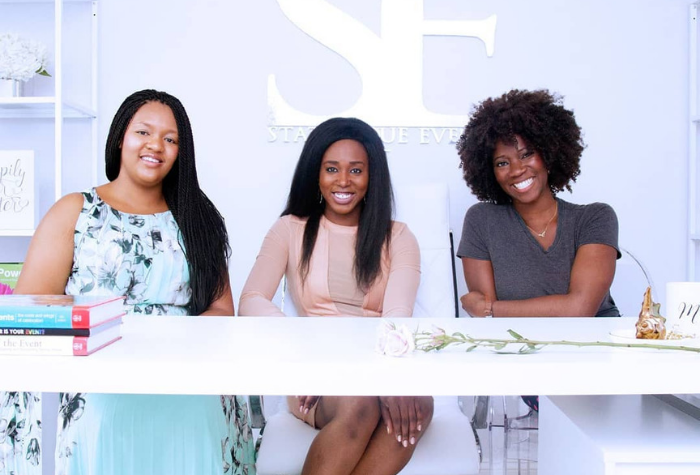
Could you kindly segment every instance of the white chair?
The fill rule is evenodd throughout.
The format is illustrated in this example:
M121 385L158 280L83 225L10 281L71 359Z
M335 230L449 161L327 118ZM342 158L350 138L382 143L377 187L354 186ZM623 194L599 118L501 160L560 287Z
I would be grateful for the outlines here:
M486 421L489 437L490 474L530 473L530 468L536 460L538 421L538 413L524 404L519 396L491 396ZM637 316L640 310L644 292L647 286L654 287L652 278L642 261L626 248L620 245L621 257L616 263L615 277L611 287L611 294L622 316ZM502 451L502 457L496 457L495 454Z
M421 281L414 310L414 317L455 317L457 306L454 273L454 265L449 226L449 199L446 184L413 186L396 190L397 220L405 222L417 238L421 252ZM436 397L433 420L418 444L411 460L400 473L404 475L465 475L478 474L481 455L472 415L466 417L461 410L456 396L450 397ZM260 397L250 396L250 402L254 427L262 427L257 460L257 475L298 475L301 471L308 450L318 431L298 420L287 409L286 398L265 396L264 403ZM296 314L283 285L274 300L288 316Z

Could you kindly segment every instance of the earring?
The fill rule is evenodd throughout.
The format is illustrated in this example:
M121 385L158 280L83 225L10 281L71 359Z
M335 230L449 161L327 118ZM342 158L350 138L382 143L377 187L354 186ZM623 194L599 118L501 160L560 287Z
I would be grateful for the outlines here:
M321 204L323 203L323 196L322 194L320 195L319 204Z

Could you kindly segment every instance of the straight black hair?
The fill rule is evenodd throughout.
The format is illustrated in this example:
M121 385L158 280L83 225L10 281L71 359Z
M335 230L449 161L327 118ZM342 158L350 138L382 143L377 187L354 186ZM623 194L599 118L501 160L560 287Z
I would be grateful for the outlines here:
M118 177L121 165L121 147L126 130L134 115L144 104L151 102L160 102L170 108L176 120L179 139L179 153L175 164L163 181L163 193L165 200L179 227L184 245L184 251L188 264L192 296L188 306L188 312L192 315L198 315L204 312L210 304L221 296L228 285L228 268L227 261L230 254L228 236L223 217L199 186L195 162L194 142L190 121L182 103L175 97L167 93L150 89L136 92L125 99L116 113L109 130L105 153L106 175L111 182Z
M368 289L381 272L381 255L383 247L390 245L392 220L394 209L393 193L385 150L380 137L374 129L366 123L356 118L332 118L320 124L310 133L302 151L293 176L286 207L282 214L308 218L303 236L302 255L299 270L302 280L306 278L318 231L321 216L325 213L325 203L319 203L320 190L319 185L319 176L323 157L328 148L337 141L347 139L354 140L362 144L368 156L369 174L368 188L361 211L355 247L354 269L356 282L361 289Z

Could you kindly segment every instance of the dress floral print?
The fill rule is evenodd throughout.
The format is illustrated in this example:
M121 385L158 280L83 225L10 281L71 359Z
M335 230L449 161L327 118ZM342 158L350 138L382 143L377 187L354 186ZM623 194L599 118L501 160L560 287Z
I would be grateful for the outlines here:
M186 306L190 300L189 273L177 224L170 211L148 215L135 215L123 213L112 208L99 198L94 189L84 193L84 205L77 223L74 238L74 262L66 288L66 294L73 295L89 294L96 295L126 295L127 312L158 315L187 315ZM158 275L151 276L154 266Z
M40 393L24 392L8 392L2 391L0 395L0 475L41 475L42 471L41 464L41 404Z
M239 396L188 396L114 395L77 393L60 393L56 463L57 475L138 473L138 469L160 463L158 470L147 473L188 473L175 461L155 462L150 459L143 461L129 451L120 448L119 426L134 436L136 446L152 446L156 453L159 446L174 442L189 447L192 453L212 452L210 459L215 461L215 468L208 472L227 475L255 475L253 436L249 424L246 400ZM171 212L141 215L123 213L110 207L92 190L83 193L84 204L76 224L74 239L74 261L65 294L126 295L125 310L130 315L187 315L190 298L189 273L179 229ZM96 447L106 452L108 456L92 456ZM208 443L213 434L220 434L219 442ZM98 459L114 459L109 464ZM198 466L197 473L207 472Z

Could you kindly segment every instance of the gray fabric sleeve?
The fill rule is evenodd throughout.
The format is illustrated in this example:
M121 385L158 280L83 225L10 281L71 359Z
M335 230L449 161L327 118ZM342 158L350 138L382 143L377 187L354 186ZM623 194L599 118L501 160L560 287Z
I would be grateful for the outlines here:
M576 250L581 246L587 244L603 244L608 245L616 249L618 260L621 256L618 243L618 222L616 214L612 207L603 203L591 203L585 210L578 228L579 232L577 237Z
M485 237L487 226L487 206L483 203L478 203L469 208L465 216L462 231L461 237L457 252L457 256L461 258L465 257L482 260L491 260L486 238Z

